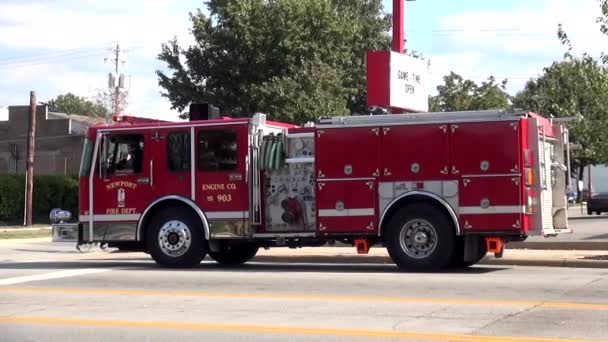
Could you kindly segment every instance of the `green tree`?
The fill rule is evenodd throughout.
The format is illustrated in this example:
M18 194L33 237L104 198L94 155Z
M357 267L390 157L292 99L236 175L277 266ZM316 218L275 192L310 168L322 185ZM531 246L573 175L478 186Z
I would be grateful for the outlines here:
M77 96L72 93L66 93L58 96L47 103L50 111L72 114L97 117L106 117L108 114L107 110L102 106L86 99L86 98Z
M563 26L559 23L557 35L560 42L567 48L563 61L554 63L549 67L544 69L544 74L537 80L530 80L523 91L517 95L514 102L516 106L532 108L541 113L547 113L556 117L565 116L576 116L578 120L570 124L570 137L572 141L579 144L583 148L573 153L573 176L578 175L578 179L582 181L584 168L588 165L604 164L608 162L608 138L605 133L608 128L608 100L605 96L608 85L608 55L603 52L597 60L585 53L580 57L576 57L572 54L573 46ZM595 21L600 24L600 32L608 36L608 0L598 0L601 13Z
M606 35L608 35L608 0L602 0L600 1L601 9L601 16L596 19L597 23L599 23L601 32L605 34ZM608 56L604 53L602 53L602 58L604 62L604 63L608 63Z
M608 163L608 98L608 69L599 61L587 55L577 58L568 55L562 62L555 62L544 70L543 74L537 79L528 81L524 89L514 97L514 106L535 111L545 116L562 117L575 117L579 119L569 124L571 142L579 144L583 149L574 151L572 163L580 179L582 179L584 166L590 165Z
M366 70L365 59L367 50L387 50L390 46L390 17L383 13L382 0L246 0L240 1L210 0L205 2L210 14L206 15L201 11L191 14L192 30L196 44L186 48L181 48L176 38L164 44L158 58L166 63L167 71L157 71L160 86L164 89L163 95L169 99L173 108L183 112L191 102L210 102L220 107L222 111L234 116L249 116L256 112L265 112L273 119L280 119L299 123L321 116L366 112Z
M452 72L448 75L444 76L444 84L437 87L438 93L437 95L429 97L429 106L431 111L453 111L476 110L501 109L510 107L510 98L506 90L507 80L503 80L500 84L496 83L496 79L492 76L490 77L480 85L471 80L464 79L461 75Z

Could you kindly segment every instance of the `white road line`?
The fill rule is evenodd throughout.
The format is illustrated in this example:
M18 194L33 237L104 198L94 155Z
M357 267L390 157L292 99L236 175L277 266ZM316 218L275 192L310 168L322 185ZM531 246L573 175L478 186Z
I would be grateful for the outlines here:
M27 282L45 280L61 278L83 275L99 273L111 271L111 269L75 269L73 270L66 270L46 273L28 276L24 276L0 279L0 286L12 285Z

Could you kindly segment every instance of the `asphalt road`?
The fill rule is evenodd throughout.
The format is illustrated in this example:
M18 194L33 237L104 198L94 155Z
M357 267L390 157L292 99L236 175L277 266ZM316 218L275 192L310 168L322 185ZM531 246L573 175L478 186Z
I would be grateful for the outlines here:
M207 339L214 341L311 341L373 341L378 340L523 341L608 340L608 270L597 269L479 266L460 272L434 273L403 273L391 265L360 265L280 263L252 263L238 268L226 269L206 260L197 269L179 270L160 269L143 254L94 252L82 254L73 251L73 245L34 242L18 244L2 242L0 246L0 341L105 341L109 340L152 341Z

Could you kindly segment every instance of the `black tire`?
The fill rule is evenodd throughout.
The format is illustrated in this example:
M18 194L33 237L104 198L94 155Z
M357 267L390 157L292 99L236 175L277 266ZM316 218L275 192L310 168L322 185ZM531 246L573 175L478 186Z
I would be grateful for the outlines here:
M199 218L194 215L189 209L181 207L173 207L171 208L164 208L153 216L147 229L146 240L147 247L153 259L162 266L175 268L182 267L190 267L198 265L205 257L207 250L207 244L204 238L202 224ZM175 232L171 233L171 228L184 233L186 228L188 232L185 236ZM163 230L164 242L161 242L160 236L161 230ZM179 250L173 251L170 249L178 247L183 244ZM172 242L176 239L175 235L177 235L177 241L174 245Z
M433 271L445 268L450 264L455 247L455 231L450 219L440 210L429 204L420 203L406 206L400 209L390 218L384 234L384 241L389 254L394 262L403 270L426 271ZM424 239L414 242L421 237L422 232L422 238L426 237L426 243Z
M449 266L455 268L466 268L478 263L482 259L486 256L487 252L487 246L485 243L484 239L480 237L476 243L478 243L479 247L477 255L474 256L472 260L464 261L465 253L465 238L462 236L457 236L455 242L455 246L452 258Z
M221 250L218 252L209 251L209 256L218 263L222 265L229 266L241 265L253 259L259 250L259 246L254 244L221 244Z
M592 215L593 213L593 211L588 209L587 211L587 215Z

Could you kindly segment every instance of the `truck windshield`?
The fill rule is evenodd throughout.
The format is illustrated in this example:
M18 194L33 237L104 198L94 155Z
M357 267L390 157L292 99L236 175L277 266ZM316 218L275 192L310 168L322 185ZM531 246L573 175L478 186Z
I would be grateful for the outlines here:
M84 145L81 160L79 176L82 177L88 176L90 172L92 156L93 152L93 143L91 139L87 138L86 138L84 142Z

